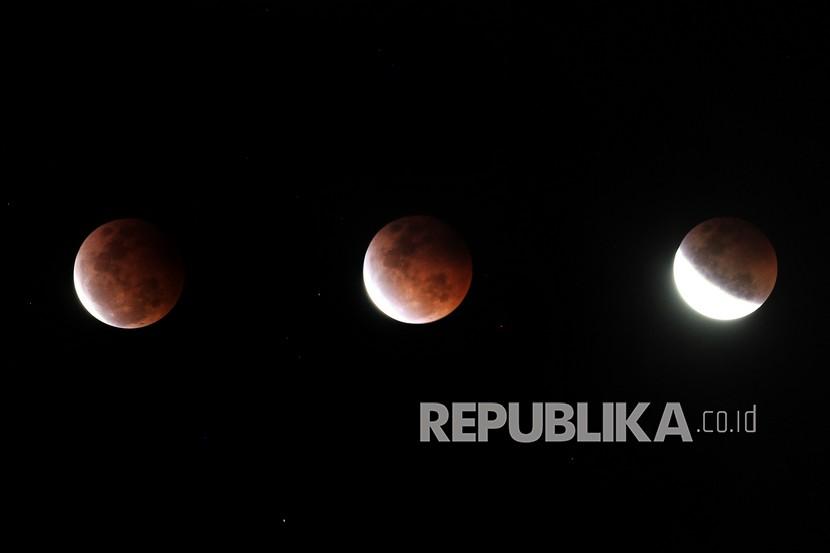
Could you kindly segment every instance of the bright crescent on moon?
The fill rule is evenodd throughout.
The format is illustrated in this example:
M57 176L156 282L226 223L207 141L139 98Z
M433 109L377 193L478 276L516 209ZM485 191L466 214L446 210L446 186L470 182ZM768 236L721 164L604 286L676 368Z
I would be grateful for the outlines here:
M411 317L403 310L398 307L395 303L389 300L381 290L377 283L376 276L373 272L368 254L364 257L363 276L366 290L370 299L378 309L393 319L403 323L414 324L421 324L429 321L428 319Z
M119 327L110 322L113 316L106 316L102 311L100 307L87 293L83 281L83 277L81 273L81 263L76 259L73 272L73 279L76 293L81 303L86 310L98 320L109 325Z
M707 280L692 264L679 249L675 256L673 270L674 280L679 293L686 303L696 311L709 318L720 320L733 320L749 315L760 307L762 303L752 302L732 295Z

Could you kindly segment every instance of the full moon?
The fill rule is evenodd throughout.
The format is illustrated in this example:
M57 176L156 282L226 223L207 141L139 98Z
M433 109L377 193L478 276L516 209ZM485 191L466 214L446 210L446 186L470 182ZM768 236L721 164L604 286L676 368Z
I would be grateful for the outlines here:
M462 238L449 226L433 217L425 216L411 216L395 220L382 228L374 237L368 247L363 263L363 279L368 294L373 303L385 314L400 322L415 324L429 323L447 316L459 306L469 290L472 279L472 262L470 254Z
M697 225L685 236L675 256L673 270L675 284L683 300L697 312L707 317L720 320L731 320L744 317L757 310L771 294L777 278L777 258L774 248L764 234L755 226L739 218L722 217L711 219Z
M87 311L97 319L109 325L120 328L137 328L149 325L162 319L175 305L183 289L184 271L180 257L165 236L154 225L138 219L118 219L100 226L84 240L76 257L74 267L74 284L79 300Z

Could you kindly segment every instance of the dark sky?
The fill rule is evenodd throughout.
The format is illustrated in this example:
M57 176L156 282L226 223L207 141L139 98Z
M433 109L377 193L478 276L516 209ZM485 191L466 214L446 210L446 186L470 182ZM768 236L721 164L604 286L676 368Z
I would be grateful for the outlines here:
M12 451L15 509L31 539L128 543L164 535L178 543L285 544L297 539L371 543L394 531L399 542L435 543L445 531L462 539L537 538L590 547L634 543L666 550L694 550L739 539L746 546L778 537L808 544L822 533L826 475L827 206L821 193L828 181L827 54L818 13L786 7L774 12L750 4L677 2L634 6L588 2L543 7L502 2L222 2L214 0L172 8L34 8L21 12L9 46L10 129L2 210L6 256L5 431ZM696 437L692 444L514 444L502 436L487 444L419 444L418 407L420 401L588 401L680 401L694 431L703 409L758 409L757 434ZM72 267L79 245L95 227L118 217L141 217L158 225L178 244L188 269L184 295L167 318L145 329L126 331L104 326L84 311L73 292ZM362 255L375 232L394 218L412 214L432 214L453 226L468 241L474 264L473 288L457 312L434 324L414 326L393 322L370 305L361 278ZM681 302L671 279L671 259L686 232L703 220L726 214L758 224L777 248L779 280L768 302L751 317L725 325L699 317Z

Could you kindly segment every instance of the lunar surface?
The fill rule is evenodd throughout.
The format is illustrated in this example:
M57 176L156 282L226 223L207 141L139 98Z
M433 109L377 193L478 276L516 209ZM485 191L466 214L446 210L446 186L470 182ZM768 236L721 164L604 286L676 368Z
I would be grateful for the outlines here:
M435 218L426 216L410 216L393 221L381 229L372 240L365 255L363 267L364 284L371 300L383 313L398 321L414 324L428 323L441 319L455 310L465 298L472 282L472 262L468 249L459 235L451 228Z
M723 217L708 220L694 227L686 236L677 251L674 262L674 279L680 295L688 305L701 314L714 319L727 320L741 318L757 310L771 294L777 278L777 259L774 248L764 234L754 225L737 218Z
M91 233L82 244L74 263L74 282L77 295L87 311L100 321L117 328L137 328L149 325L162 319L175 305L183 288L184 272L182 263L176 251L161 232L153 225L138 219L121 219L104 224Z

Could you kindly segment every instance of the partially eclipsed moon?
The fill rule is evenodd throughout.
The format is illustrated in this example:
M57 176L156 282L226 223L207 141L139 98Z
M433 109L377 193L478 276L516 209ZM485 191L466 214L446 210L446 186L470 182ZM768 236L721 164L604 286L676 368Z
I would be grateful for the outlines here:
M746 316L758 309L771 294L777 278L777 258L773 247L764 234L752 224L737 218L724 217L707 220L694 228L685 236L675 256L673 270L675 283L681 296L687 304L702 315L719 320L731 320Z
M383 313L398 321L415 324L432 322L447 316L459 306L468 292L472 278L472 262L468 249L459 235L451 228L437 219L426 216L411 216L396 220L382 228L371 241L364 258L363 271L364 284L371 300Z
M139 328L156 322L165 316L175 305L183 288L184 272L180 258L170 243L156 227L144 221L136 219L121 219L104 224L91 233L82 244L74 264L74 285L79 299L88 312L97 319L109 325L120 328Z

